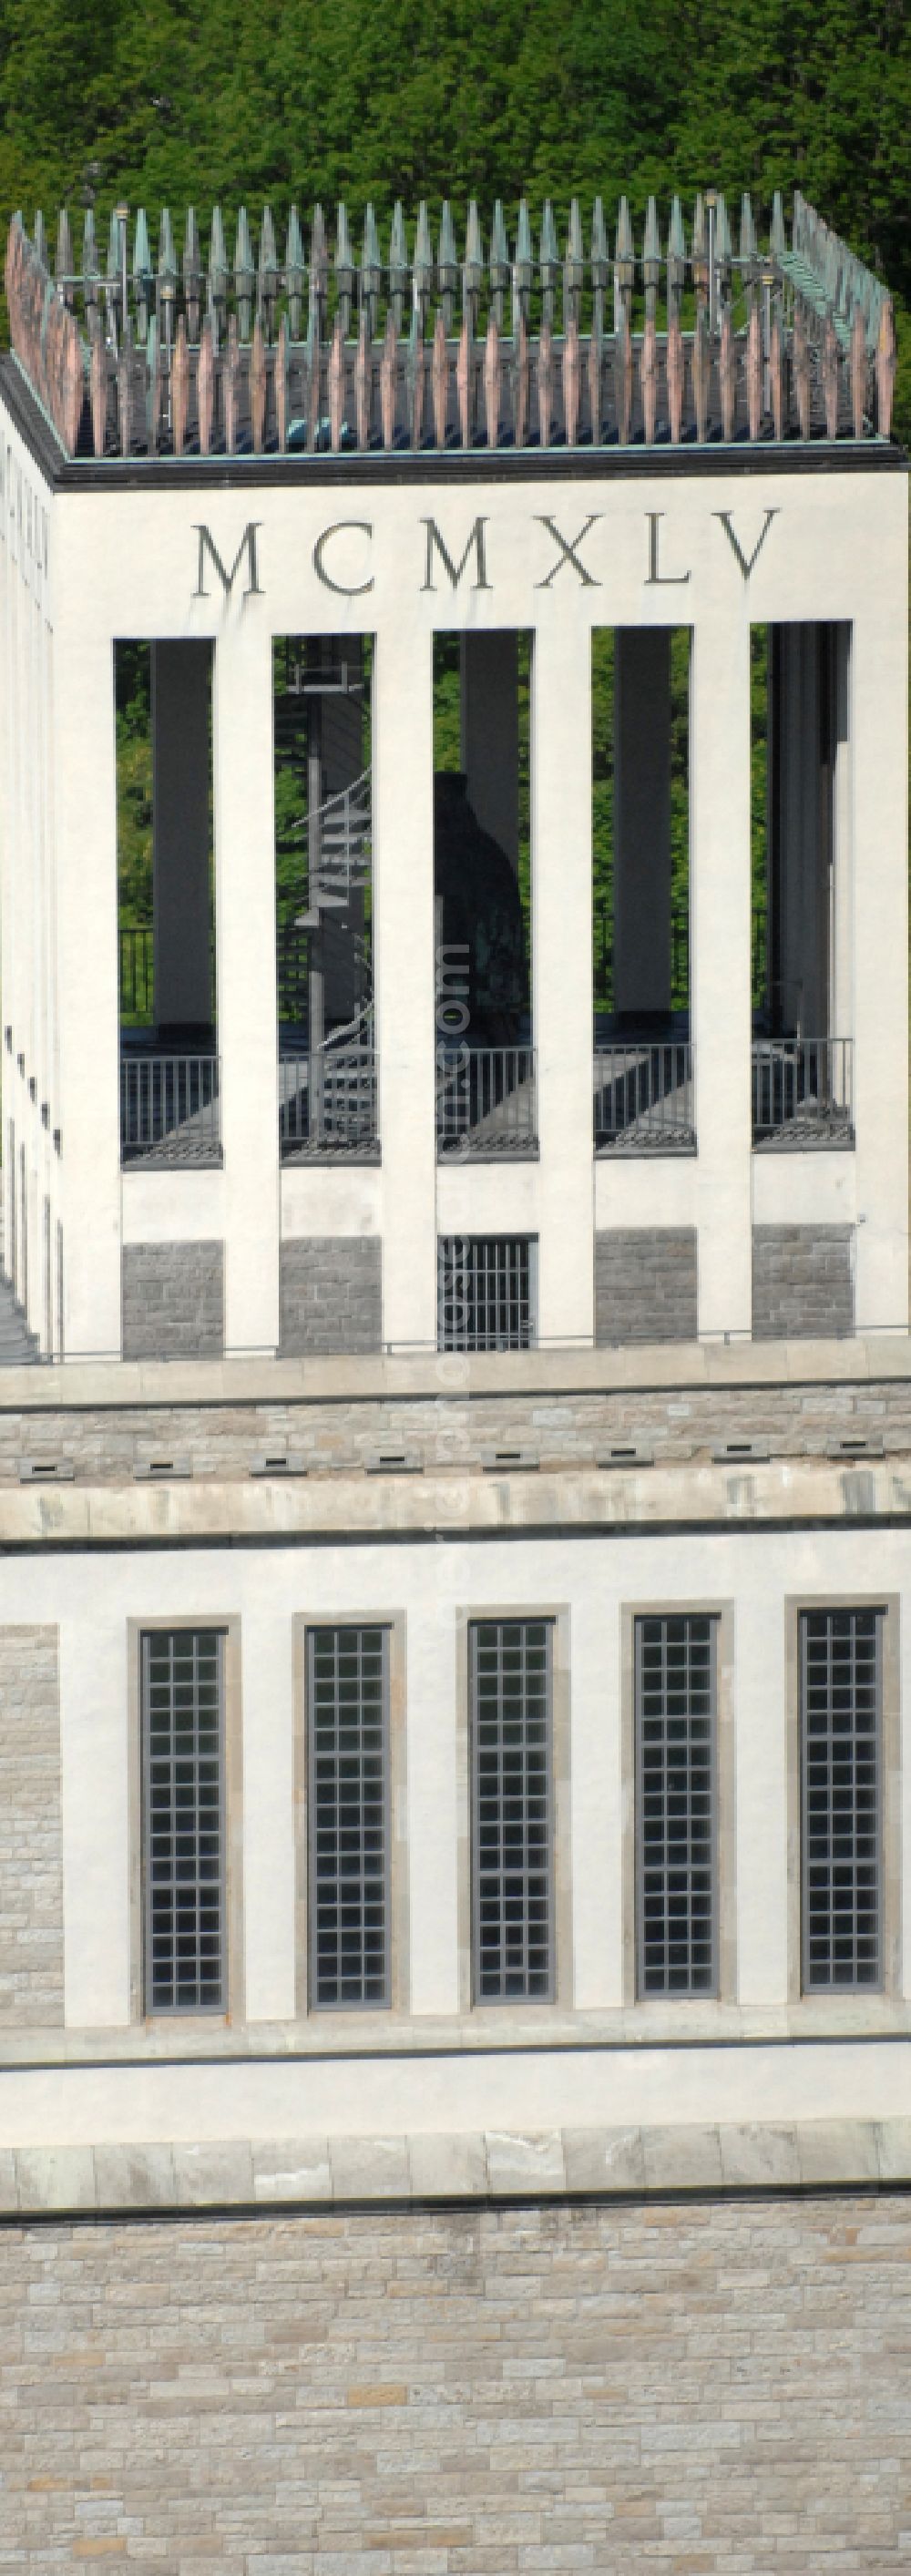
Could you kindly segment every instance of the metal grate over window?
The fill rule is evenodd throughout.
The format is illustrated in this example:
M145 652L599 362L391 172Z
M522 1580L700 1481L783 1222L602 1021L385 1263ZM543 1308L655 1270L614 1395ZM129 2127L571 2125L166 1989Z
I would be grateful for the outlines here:
M551 1622L539 1621L473 1624L470 1635L471 1737L474 1949L474 1993L477 2002L548 2000L553 1991L551 1724Z
M143 1858L145 1941L144 1984L146 2011L223 2010L226 2004L223 1635L216 1631L149 1631L141 1639L143 1783Z
M309 1725L308 1752L310 1991L313 2007L384 2006L390 2002L388 1631L380 1627L322 1628L308 1632Z
M533 1240L527 1237L440 1237L438 1241L438 1348L446 1350L482 1351L530 1348L533 1340Z
M882 1611L838 1609L801 1614L802 1949L804 1990L877 1986L881 1980L881 1886L880 1771Z
M641 1994L708 1994L716 1986L715 1618L702 1614L639 1617L635 1624L638 1987Z

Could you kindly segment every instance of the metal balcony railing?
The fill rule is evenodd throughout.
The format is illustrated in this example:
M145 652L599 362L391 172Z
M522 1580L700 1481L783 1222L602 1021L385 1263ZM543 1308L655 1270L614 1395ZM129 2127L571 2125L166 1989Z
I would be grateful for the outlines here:
M279 1149L282 1162L334 1156L376 1159L379 1151L377 1116L377 1068L373 1047L355 1044L302 1053L282 1053L279 1062Z
M219 1165L221 1161L219 1057L202 1054L179 1055L146 1053L122 1057L120 1067L120 1118L121 1160L124 1165L140 1162L169 1168Z
M631 1039L595 1050L593 1075L595 1152L621 1151L630 1154L695 1150L693 1047L688 1040L656 1041Z
M491 1158L534 1157L538 1150L535 1054L531 1047L474 1048L467 1046L437 1050L436 1086L437 1157Z
M853 1143L853 1041L846 1039L792 1039L755 1040L752 1047L752 1117L754 1146L793 1150L850 1147Z

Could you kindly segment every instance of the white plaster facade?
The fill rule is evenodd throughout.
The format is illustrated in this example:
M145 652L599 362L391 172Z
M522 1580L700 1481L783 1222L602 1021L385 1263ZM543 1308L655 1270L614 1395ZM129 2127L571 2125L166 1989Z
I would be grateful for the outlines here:
M538 1237L538 1339L542 1346L591 1341L594 1229L684 1223L698 1229L698 1333L738 1339L751 1333L751 1227L809 1219L853 1228L857 1330L907 1329L907 1050L905 1030L906 482L872 449L870 470L816 471L809 451L789 470L655 472L529 475L476 477L468 459L445 481L338 470L277 485L238 467L227 490L137 472L130 486L51 489L11 420L5 422L3 566L6 674L4 1020L12 1034L4 1106L7 1245L15 1245L18 1289L43 1349L85 1359L119 1355L121 1244L217 1236L225 1242L225 1350L238 1356L277 1350L279 1241L311 1231L381 1235L384 1347L395 1351L436 1345L436 1235L496 1227ZM376 1170L278 1170L271 651L274 635L326 631L375 636L373 823L380 1163ZM431 636L439 628L531 630L534 1004L541 1156L531 1166L435 1167ZM219 1174L119 1169L113 640L125 637L213 639L218 1017L224 1162ZM595 1161L591 1135L591 628L687 625L692 633L690 755L695 1158ZM854 1151L754 1155L750 1127L749 623L837 622L850 629L848 739L839 784L837 1035L854 1041ZM11 1208L12 1173L25 1146L28 1250ZM547 520L579 544L587 582L557 550ZM202 524L231 582L204 556L205 597L197 596ZM431 518L460 574L455 585L427 530ZM483 588L472 532L483 522Z
M906 1432L887 1468L850 1485L818 1460L729 1473L702 1457L660 1482L563 1468L531 1482L458 1470L464 1364L436 1353L438 1235L517 1233L537 1240L537 1346L520 1383L544 1404L569 1353L568 1404L586 1384L619 1384L617 1358L594 1356L594 1236L616 1229L695 1228L699 1341L730 1346L753 1391L787 1383L789 1354L750 1346L754 1227L850 1228L857 1345L806 1353L813 1382L860 1381L907 1366L906 480L887 450L749 459L522 460L521 469L317 458L281 467L48 470L7 385L2 450L4 1192L7 1261L50 1375L8 1392L30 1448L49 1389L69 1385L73 1405L133 1410L240 1400L232 1363L262 1366L262 1400L310 1397L314 1372L277 1361L282 1243L375 1236L382 1246L382 1343L392 1362L423 1354L421 1392L438 1402L449 1475L253 1487L203 1470L158 1491L85 1475L57 1494L0 1491L0 1627L29 1622L59 1636L64 2028L7 2035L0 2084L1 2147L47 2155L45 2198L79 2203L84 2167L53 2164L62 2149L287 2147L300 2197L318 2186L297 2139L372 2141L373 2172L398 2191L404 2140L511 2137L513 2174L550 2189L569 2169L546 2140L567 2132L776 2130L857 2118L910 2141L911 1918ZM277 1145L272 649L275 636L325 633L373 637L373 841L380 1161L281 1170ZM534 1161L438 1165L435 1147L432 640L437 629L530 631L534 1004L540 1150ZM591 639L594 626L647 630L691 629L690 836L697 1151L599 1161L592 1151ZM222 1169L122 1171L120 1163L113 648L116 638L211 639ZM751 1146L749 624L849 628L847 747L836 780L837 1031L855 1046L852 1149L757 1155ZM370 2015L307 2012L299 1640L308 1623L391 1621L402 1657L402 1781L394 1817L398 1983L394 2010ZM209 1623L232 1638L231 1964L225 2016L147 2017L137 1979L136 1639L144 1626ZM567 1720L556 1802L557 1974L553 2004L473 2010L466 1947L465 1623L485 1613L555 1619ZM723 1622L725 1783L718 1858L724 1924L718 1997L643 2003L632 1979L629 1623L635 1611L710 1606ZM829 1600L882 1608L893 1682L884 1805L884 1977L875 1995L801 1996L795 1928L795 1610ZM222 1242L226 1362L133 1373L120 1363L123 1248ZM671 1347L642 1363L673 1413L683 1361ZM333 1364L339 1402L367 1401L370 1369L353 1359ZM694 2178L679 2138L662 2178ZM373 2188L355 2154L348 2187Z

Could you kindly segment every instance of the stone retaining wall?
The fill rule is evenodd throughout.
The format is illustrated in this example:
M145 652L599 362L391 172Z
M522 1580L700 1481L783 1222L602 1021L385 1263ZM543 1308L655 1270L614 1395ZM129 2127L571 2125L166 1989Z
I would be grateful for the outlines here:
M697 1240L695 1228L617 1228L595 1233L595 1341L597 1346L694 1340L697 1332Z
M224 1244L218 1240L124 1245L122 1256L122 1347L124 1360L222 1357L224 1346Z
M462 1396L444 1381L439 1395L260 1400L249 1402L115 1404L109 1407L54 1407L48 1372L40 1411L0 1411L0 1481L17 1479L21 1457L64 1460L82 1477L107 1484L130 1478L134 1465L167 1455L189 1459L198 1474L241 1478L265 1451L295 1450L342 1473L374 1462L379 1452L407 1451L423 1466L479 1467L500 1448L526 1451L551 1463L588 1464L612 1445L641 1442L652 1448L656 1461L684 1462L730 1440L766 1439L776 1457L822 1456L837 1438L864 1437L884 1442L887 1451L911 1453L911 1378L865 1378L806 1382L632 1388Z
M759 1339L842 1337L854 1332L853 1227L849 1225L793 1225L754 1226L752 1240L753 1337Z
M57 1631L49 1627L0 1627L0 2028L55 2028L63 2024L63 1917L60 1748Z
M174 2576L438 2576L625 2576L648 2565L682 2576L818 2576L823 2566L862 2576L906 2563L909 2548L907 2375L911 2328L907 2198L846 2193L837 2196L478 2207L17 2225L3 2233L4 2325L0 2373L4 2426L0 2561L35 2576L58 2564L99 2576L115 2567L158 2566Z
M283 1242L280 1248L280 1356L286 1357L379 1351L382 1337L381 1290L382 1245L379 1236L294 1238Z

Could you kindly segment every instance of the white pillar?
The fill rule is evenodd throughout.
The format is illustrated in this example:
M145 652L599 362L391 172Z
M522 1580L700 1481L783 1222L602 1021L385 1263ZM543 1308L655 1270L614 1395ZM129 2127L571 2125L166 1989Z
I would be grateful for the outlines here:
M374 948L383 1219L383 1337L385 1344L435 1346L437 1325L435 1135L434 924L434 846L431 639L423 623L402 601L401 614L376 642L374 694Z
M279 1196L275 932L272 659L271 635L249 614L226 619L214 650L214 746L217 988L226 1219L225 1266L225 1345L226 1353L275 1352L279 1338Z
M625 628L615 633L614 746L614 1010L626 1014L668 1013L671 1002L671 793L670 630Z
M467 632L462 639L461 674L461 754L467 782L467 797L478 821L506 853L515 872L518 868L519 844L518 637L515 629Z
M703 616L693 633L690 702L691 1021L695 1049L698 1239L698 1328L701 1335L748 1336L751 1326L751 968L749 623L745 608L738 618L727 604L723 612Z
M57 974L62 1145L60 1192L64 1249L64 1345L67 1359L119 1356L121 1335L121 1274L116 779L113 659L110 637L87 630L77 591L69 612L58 615L55 637L55 828L57 848Z
M587 625L569 613L563 622L541 624L533 640L531 757L534 1028L538 1077L538 1126L541 1156L538 1327L540 1342L592 1341L594 1328L592 1081L592 920L591 635Z
M207 1026L211 1015L209 848L209 714L211 647L206 640L151 645L151 702L153 764L154 1014L158 1029Z

